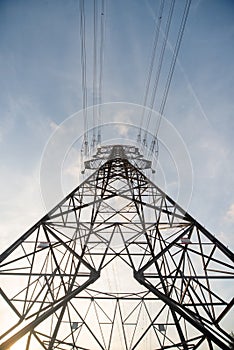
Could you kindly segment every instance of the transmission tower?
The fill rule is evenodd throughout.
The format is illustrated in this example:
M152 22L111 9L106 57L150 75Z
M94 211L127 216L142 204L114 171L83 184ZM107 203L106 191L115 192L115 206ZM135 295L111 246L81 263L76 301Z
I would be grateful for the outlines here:
M77 349L101 350L166 349L230 349L232 338L223 328L222 323L230 313L234 303L233 292L234 254L145 176L144 170L151 167L151 163L143 158L136 147L118 145L99 147L97 153L84 167L95 170L88 178L14 243L0 256L0 307L5 316L5 321L1 325L0 350L8 349L17 341L22 341L21 349Z

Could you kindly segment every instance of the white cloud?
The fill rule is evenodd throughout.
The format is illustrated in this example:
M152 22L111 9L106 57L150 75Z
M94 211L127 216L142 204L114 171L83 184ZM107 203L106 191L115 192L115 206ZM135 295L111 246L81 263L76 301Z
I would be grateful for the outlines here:
M225 218L227 221L234 222L234 203L232 203L228 209L226 213Z
M223 175L224 168L226 167L228 159L228 150L222 139L217 137L216 133L206 136L206 138L201 141L200 142L200 157L204 157L205 169L205 173L207 177L216 179L219 176Z
M1 253L35 223L41 218L45 210L44 210L41 198L39 180L37 174L37 170L26 174L18 172L16 177L14 169L11 169L1 166L1 180L0 184L1 200L0 207L2 218L0 224L0 228L1 246L0 244Z
M51 121L49 125L52 131L55 131L59 126L56 122L52 121Z
M0 141L1 143L4 142L5 139L11 130L14 124L13 119L11 113L7 113L4 118L1 118L0 123Z
M119 136L123 136L125 137L128 135L129 125L127 125L132 123L132 121L131 116L133 112L131 109L125 109L127 110L122 110L118 112L114 115L114 122L119 123L115 125L115 127L117 130L119 134Z

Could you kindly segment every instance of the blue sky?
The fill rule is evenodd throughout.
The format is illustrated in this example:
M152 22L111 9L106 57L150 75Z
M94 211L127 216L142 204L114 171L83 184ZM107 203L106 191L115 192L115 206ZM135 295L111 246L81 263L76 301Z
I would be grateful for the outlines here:
M41 197L40 168L43 151L50 136L57 126L82 108L79 21L78 1L45 0L37 1L16 0L2 1L0 3L0 91L0 124L1 222L2 250L38 219L43 215L45 208ZM233 175L234 143L233 139L234 121L233 117L234 105L233 93L234 89L234 2L226 0L193 0L167 103L164 113L165 117L180 134L187 148L193 168L193 190L189 210L191 214L233 249L234 199L234 180ZM154 1L109 1L107 2L106 19L105 57L103 76L103 103L120 102L142 105L149 60L152 46L155 14L158 4ZM87 24L87 32L88 92L91 97L92 81L91 27ZM166 49L169 57L175 38L172 34ZM175 18L179 17L183 1L177 1ZM86 1L88 24L90 20L90 1ZM140 122L133 117L128 121L133 124ZM174 31L178 26L176 18L173 24ZM168 185L169 193L173 195L173 188ZM87 105L93 105L90 98ZM73 177L72 185L77 177Z
M39 219L50 207L43 196L47 190L50 203L55 203L60 197L79 184L79 153L72 143L82 132L83 123L80 111L82 107L79 21L79 0L0 0L0 160L0 213L1 252ZM234 97L234 0L192 0L190 11L165 110L162 124L159 134L160 144L159 163L154 180L174 198L180 186L189 212L226 245L234 251L233 227L234 223ZM136 138L133 128L128 128L127 123L134 126L139 124L138 109L143 102L147 74L151 52L159 1L151 0L108 0L105 15L106 25L105 54L103 74L103 102L107 104L105 122L123 122L112 129L112 123L103 136L110 139L116 133L128 142L135 142ZM88 106L92 106L92 53L91 0L85 0L87 15L87 60ZM61 174L51 167L50 161L45 161L53 141L61 140L60 149L65 145L66 159L62 159L63 167ZM166 49L165 71L168 66L175 40L184 0L177 0L172 29ZM58 185L60 179L63 184L63 193Z

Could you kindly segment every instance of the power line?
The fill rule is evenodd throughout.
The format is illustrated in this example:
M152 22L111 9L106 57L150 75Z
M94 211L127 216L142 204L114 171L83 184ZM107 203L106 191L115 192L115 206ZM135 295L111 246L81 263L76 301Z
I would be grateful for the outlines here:
M152 115L152 110L154 107L160 77L163 64L164 57L166 45L168 40L168 37L169 33L175 5L175 0L172 0L171 3L169 11L165 30L164 37L161 49L158 66L155 77L154 85L151 98L150 105L150 109L148 113L148 116L146 126L146 131L147 129L148 131L150 122ZM144 137L146 140L147 134L147 130Z
M167 44L174 11L175 5L175 0L171 0L169 11L168 13L164 36L160 50L159 58L156 67L155 64L155 59L157 52L158 48L159 34L161 26L164 4L163 0L161 2L159 12L159 19L156 28L153 47L149 69L146 84L146 88L144 98L144 107L146 107L148 99L150 88L153 72L156 68L154 83L151 95L151 98L149 106L150 109L148 113L146 122L144 136L142 141L141 139L142 135L142 128L145 116L145 108L143 111L141 118L139 132L136 140L144 146L147 146L147 136L149 129L152 116L152 111L154 108L159 84L164 61L165 51ZM159 120L157 121L150 147L150 152L153 152L158 143L157 138L158 133L160 126L162 117L165 107L167 100L176 62L181 44L186 23L188 16L191 0L186 0L184 9L177 37L175 47L173 51L171 62L164 89L159 109Z
M102 125L101 116L102 93L103 87L103 74L104 52L105 27L106 23L106 9L105 0L102 0L100 7L97 0L93 0L92 14L93 18L92 23L92 34L93 48L90 50L93 57L92 82L92 123L91 121L92 132L91 149L94 151L97 144L101 144L101 123ZM82 155L88 156L90 151L89 142L88 124L87 105L88 101L87 78L87 55L86 42L87 44L86 35L86 25L85 0L80 0L80 29L81 51L81 62L82 84L82 103L83 111L84 137L81 152Z
M187 0L185 6L182 19L181 22L177 39L175 47L173 54L172 60L165 88L159 111L159 121L154 133L154 139L152 142L156 140L160 126L163 114L167 100L170 86L175 68L175 66L178 55L182 40L188 16L191 3L191 0ZM150 150L153 151L154 149Z
M146 87L145 92L143 105L145 108L147 103L149 92L149 91L154 64L155 61L156 51L158 44L160 29L163 12L165 0L162 0L160 6L158 20L156 23L155 34L153 44L153 48L151 56L150 64L149 68L148 75L146 83ZM143 122L145 114L145 109L143 109L141 117L140 127L138 137L138 142L141 142L141 135Z
M97 94L97 5L96 0L93 0L93 132L92 147L94 151L94 149L96 145L96 114Z
M150 147L150 151L152 154L157 144L157 138L162 119L162 117L165 107L167 100L170 87L173 75L174 74L176 61L178 56L186 24L188 16L191 3L191 0L187 0L184 9L182 19L180 25L178 34L175 47L173 53L170 67L165 86L164 91L159 110L159 119L154 132L154 136ZM149 127L149 123L147 128L148 129Z
M100 144L101 142L101 137L102 113L102 103L103 83L103 74L104 54L105 33L106 23L106 19L107 17L106 12L107 12L105 4L105 0L102 0L101 10L100 39L99 62L100 61L99 79L98 88L98 105L99 103L98 110L98 132L97 143Z
M81 60L82 82L82 101L83 115L84 135L84 139L83 141L84 153L86 157L88 154L88 137L87 132L88 128L87 121L87 87L86 66L86 53L85 32L85 13L84 0L80 0L79 5L80 3L80 28L81 50Z
M163 114L168 95L169 90L174 71L176 62L181 44L185 28L186 23L188 16L191 0L187 0L183 15L183 16L180 27L179 33L176 44L170 69L168 76L166 85L164 93L163 100L162 100L159 112L162 114Z

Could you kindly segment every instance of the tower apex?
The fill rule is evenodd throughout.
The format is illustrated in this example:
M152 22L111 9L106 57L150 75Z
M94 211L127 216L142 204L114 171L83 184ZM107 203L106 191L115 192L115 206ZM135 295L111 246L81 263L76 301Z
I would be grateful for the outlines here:
M140 152L138 147L134 146L126 145L121 145L118 144L114 145L107 145L98 147L96 152L91 159L84 162L85 169L97 169L105 163L106 161L120 158L129 160L131 164L138 168L139 170L143 170L150 169L152 162L144 158Z

